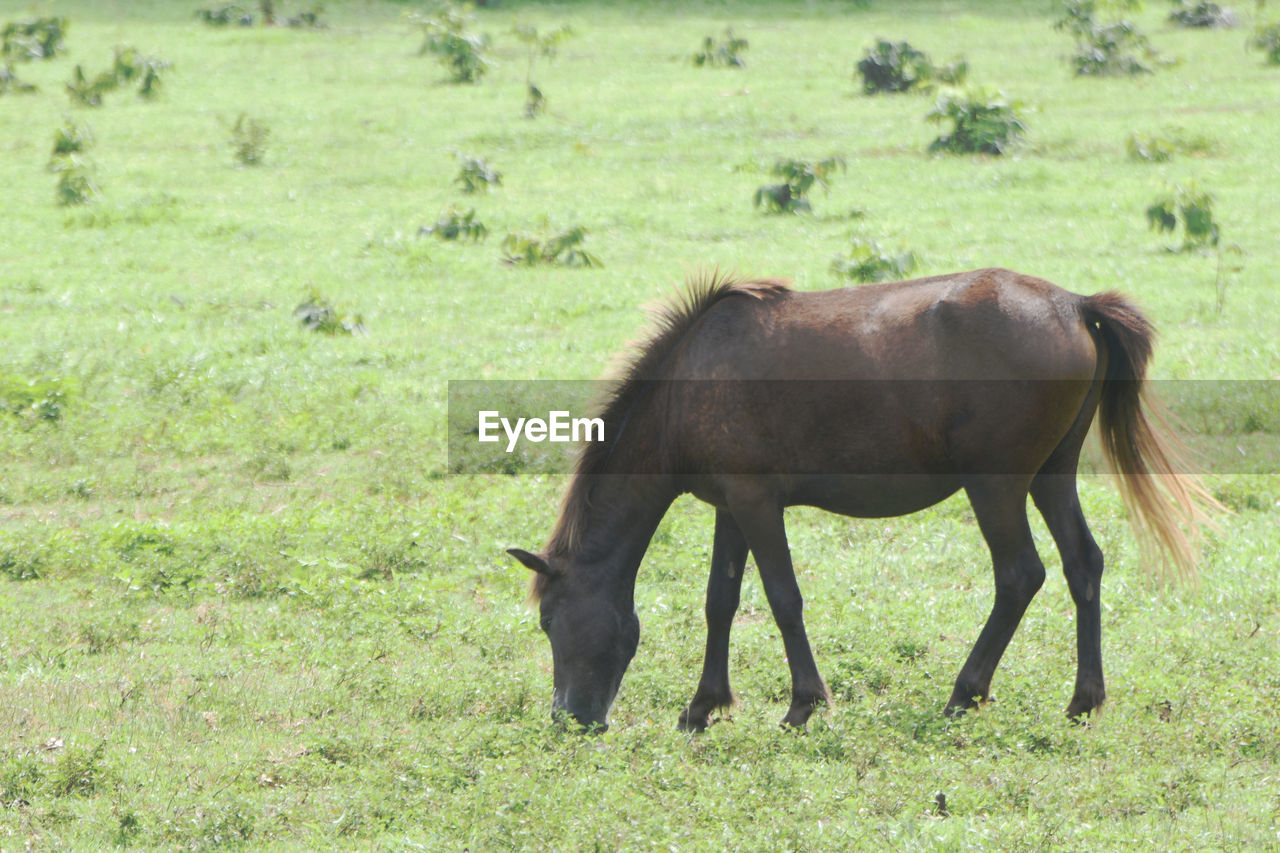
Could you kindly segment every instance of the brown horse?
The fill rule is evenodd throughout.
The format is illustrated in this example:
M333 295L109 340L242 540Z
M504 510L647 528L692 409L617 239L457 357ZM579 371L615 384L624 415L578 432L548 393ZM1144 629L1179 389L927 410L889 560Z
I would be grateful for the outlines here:
M1194 571L1194 549L1182 527L1195 531L1214 501L1180 466L1177 457L1144 413L1141 393L1154 332L1142 314L1118 293L1078 296L1039 279L996 268L903 282L819 292L793 292L782 280L738 281L718 276L691 285L682 303L666 308L653 338L639 349L602 409L606 440L586 447L566 494L558 523L542 555L511 548L510 553L535 573L532 589L553 654L553 716L602 730L640 635L633 594L639 564L662 517L678 494L690 493L717 508L705 614L708 627L704 667L696 693L679 718L684 729L703 730L716 709L732 704L727 651L748 550L754 558L789 661L794 691L783 723L800 727L828 694L810 650L782 515L785 506L809 505L856 517L888 517L919 511L964 489L993 558L995 605L955 683L946 712L961 713L987 697L995 668L1045 574L1029 528L1025 501L1030 494L1056 542L1077 612L1078 668L1068 716L1087 714L1104 702L1099 593L1104 560L1082 513L1075 485L1080 448L1098 410L1104 453L1119 475L1132 520L1184 571Z

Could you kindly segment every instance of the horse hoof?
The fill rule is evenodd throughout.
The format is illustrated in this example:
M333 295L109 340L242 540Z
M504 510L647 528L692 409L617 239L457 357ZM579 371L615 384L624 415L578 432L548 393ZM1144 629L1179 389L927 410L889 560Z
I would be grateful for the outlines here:
M679 730L688 733L701 733L711 726L713 722L709 713L703 714L692 714L688 708L680 714L678 724Z
M807 722L814 710L813 705L807 705L799 708L792 707L780 722L780 727L798 730L805 730Z
M1068 707L1066 714L1069 721L1075 724L1088 727L1091 717L1101 712L1101 705L1091 706L1072 702Z
M988 696L984 697L975 696L975 697L957 701L953 698L952 702L948 704L944 711L944 716L953 719L958 719L962 717L970 710L980 710L985 706L995 701L993 697Z
M1082 722L1081 717L1090 716L1101 710L1105 697L1104 691L1099 688L1092 689L1078 690L1069 703L1066 713L1069 718L1076 722Z

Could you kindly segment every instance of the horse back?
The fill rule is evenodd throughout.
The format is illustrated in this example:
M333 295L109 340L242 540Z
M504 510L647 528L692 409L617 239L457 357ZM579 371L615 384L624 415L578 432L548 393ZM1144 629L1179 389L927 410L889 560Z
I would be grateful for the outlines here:
M892 514L945 497L974 473L1033 474L1071 429L1097 376L1098 344L1078 308L1082 298L1040 279L996 269L821 292L782 292L767 300L729 298L717 303L693 326L667 372L664 427L678 446L682 469L707 474L768 475L796 500L861 515ZM848 477L864 477L899 490L899 499L866 499L839 507ZM703 493L714 497L717 487L703 484Z
M713 306L694 326L668 376L676 379L981 380L1092 378L1096 364L1097 342L1079 312L1083 298L1043 280L999 268L890 283L812 292L783 291L770 300L726 299Z

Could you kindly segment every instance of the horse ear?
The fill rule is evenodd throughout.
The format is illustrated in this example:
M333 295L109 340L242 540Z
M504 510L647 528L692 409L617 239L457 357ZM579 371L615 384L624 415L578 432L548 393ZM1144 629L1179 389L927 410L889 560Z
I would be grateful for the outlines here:
M540 556L518 548L511 548L506 551L529 569L552 578L558 574L544 558Z

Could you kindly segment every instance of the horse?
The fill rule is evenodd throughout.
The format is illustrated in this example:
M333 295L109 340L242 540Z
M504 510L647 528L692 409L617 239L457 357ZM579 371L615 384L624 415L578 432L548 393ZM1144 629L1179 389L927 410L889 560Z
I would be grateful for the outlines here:
M1102 706L1105 696L1101 653L1100 588L1104 559L1082 512L1076 485L1078 456L1097 412L1104 456L1117 476L1132 526L1173 567L1194 577L1197 532L1217 504L1187 468L1144 382L1154 340L1153 326L1133 302L1116 292L1080 296L1044 280L1004 269L985 269L900 282L812 292L795 291L782 279L745 280L717 273L697 277L657 315L657 331L635 350L600 408L606 436L584 447L563 498L558 522L540 554L512 547L508 552L533 573L530 587L553 657L553 719L604 732L624 674L637 649L640 627L633 600L638 569L657 526L676 497L687 492L715 508L714 537L705 607L707 629L704 665L695 693L677 720L682 730L701 731L734 700L728 673L729 640L748 552L753 556L789 662L793 693L782 725L801 728L829 695L811 652L784 522L784 507L803 504L854 517L891 517L917 512L964 490L990 552L996 584L992 610L954 684L944 712L955 717L987 700L995 668L1046 574L1028 526L1027 497L1031 496L1057 546L1077 615L1077 673L1066 715L1077 721Z

